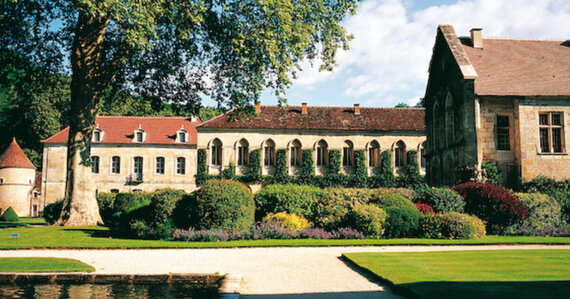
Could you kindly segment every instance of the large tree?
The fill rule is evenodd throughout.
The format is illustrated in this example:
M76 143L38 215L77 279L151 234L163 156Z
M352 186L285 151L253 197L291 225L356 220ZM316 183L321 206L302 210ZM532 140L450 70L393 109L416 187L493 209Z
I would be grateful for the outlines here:
M322 69L333 69L337 48L348 48L349 37L341 24L347 13L354 13L357 0L219 0L1 0L0 23L0 47L17 52L43 68L57 73L66 72L71 75L71 95L67 165L67 178L63 212L58 223L62 225L89 225L101 222L95 197L95 187L90 168L90 142L95 116L102 98L112 92L128 92L134 95L185 105L190 111L197 111L204 96L215 99L220 106L241 107L256 102L263 88L271 88L279 98L290 85L303 59L319 62Z

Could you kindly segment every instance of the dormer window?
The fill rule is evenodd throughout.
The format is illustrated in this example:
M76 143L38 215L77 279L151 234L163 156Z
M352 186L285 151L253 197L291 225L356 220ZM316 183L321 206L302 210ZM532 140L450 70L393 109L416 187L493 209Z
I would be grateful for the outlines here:
M187 136L188 132L185 130L183 124L182 126L176 133L176 142L179 143L187 143Z
M146 133L141 127L141 125L139 125L139 128L134 131L134 135L133 142L142 143L146 141Z
M99 128L97 124L97 127L94 129L92 139L93 142L101 142L103 138L104 132L100 129Z

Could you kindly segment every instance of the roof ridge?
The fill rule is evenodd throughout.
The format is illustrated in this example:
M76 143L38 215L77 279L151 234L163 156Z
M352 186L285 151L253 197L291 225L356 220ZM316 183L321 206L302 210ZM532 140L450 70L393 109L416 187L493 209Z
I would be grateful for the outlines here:
M557 39L551 38L553 39L547 38L528 38L508 37L501 37L489 36L485 36L484 38L483 36L483 40L507 40L528 41L544 41L561 42L568 41L565 39ZM470 39L470 37L468 36L461 36L458 38L463 39Z
M407 108L401 107L380 107L360 106L360 109L420 109L420 110L425 108L422 107L405 107ZM308 105L308 107L317 108L354 108L354 106L312 106ZM279 108L281 106L275 105L261 105L261 107L277 107ZM282 106L284 107L297 107L301 108L303 106L293 105Z
M158 119L186 119L190 118L196 115L186 116L175 116L171 117L167 116L116 116L100 115L95 116L98 118L139 118Z

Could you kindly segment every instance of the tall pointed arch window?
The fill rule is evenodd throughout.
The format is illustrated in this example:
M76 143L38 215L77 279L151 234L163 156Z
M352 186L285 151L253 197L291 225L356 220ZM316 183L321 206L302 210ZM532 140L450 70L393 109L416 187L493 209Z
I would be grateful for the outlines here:
M446 142L448 145L454 142L455 136L454 112L453 105L453 98L451 94L452 93L448 93L446 97L445 106L445 134Z
M406 146L404 142L402 141L398 141L395 148L395 166L398 167L404 167L406 164Z
M241 166L245 166L249 164L249 144L246 139L241 139L238 144L237 161L237 165Z
M323 140L322 140L318 142L316 150L317 158L316 160L317 166L327 166L328 164L328 144Z
M301 166L302 164L302 149L301 151L302 146L299 140L295 140L291 143L290 152L290 165L293 166Z
M344 142L343 146L343 150L342 165L345 166L353 166L354 164L354 149L353 144L352 142L348 140Z
M275 159L276 161L275 152L275 143L270 139L265 142L264 147L264 165L267 166L275 166Z
M216 166L221 166L222 164L222 142L217 138L212 141L211 148L211 165Z
M374 140L370 144L368 150L369 167L379 167L380 165L380 146L378 142Z

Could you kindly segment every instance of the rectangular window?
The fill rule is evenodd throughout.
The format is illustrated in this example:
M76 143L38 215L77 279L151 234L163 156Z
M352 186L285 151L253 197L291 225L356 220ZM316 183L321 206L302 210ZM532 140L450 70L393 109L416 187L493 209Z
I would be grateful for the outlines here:
M112 159L112 165L111 169L113 174L119 174L120 172L120 157L116 156L113 156Z
M563 120L561 112L550 112L546 113L539 113L539 136L541 152L544 153L562 153L564 148L563 131Z
M179 139L181 143L185 143L186 141L186 134L184 133L179 133Z
M185 175L185 158L183 157L178 157L177 160L177 174Z
M94 134L94 141L96 142L100 142L101 138L101 132L99 131L95 131Z
M157 157L156 160L156 174L164 174L165 172L164 168L165 164L165 158L163 157Z
M496 148L498 150L510 150L510 129L509 116L505 116L497 115L496 120L496 143L497 141Z
M143 133L141 132L137 132L136 134L136 138L137 142L143 142Z
M91 159L92 173L98 174L99 172L99 160L100 160L98 156L92 156Z

